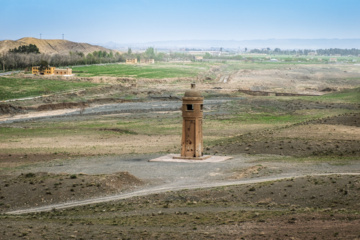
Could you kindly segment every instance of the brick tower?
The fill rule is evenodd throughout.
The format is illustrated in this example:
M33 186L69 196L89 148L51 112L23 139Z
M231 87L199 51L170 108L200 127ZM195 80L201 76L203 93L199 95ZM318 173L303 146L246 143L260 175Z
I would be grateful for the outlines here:
M200 160L208 158L208 157L203 156L203 137L202 130L203 108L203 98L200 92L195 90L195 86L194 82L191 86L191 90L186 91L184 96L182 99L182 115L183 119L182 132L182 139L181 143L182 147L180 157L173 157L175 158Z

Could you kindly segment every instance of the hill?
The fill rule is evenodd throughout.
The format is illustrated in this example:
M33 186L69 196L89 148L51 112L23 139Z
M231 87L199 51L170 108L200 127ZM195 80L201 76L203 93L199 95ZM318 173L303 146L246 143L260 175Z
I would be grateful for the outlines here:
M86 43L79 43L66 40L62 40L56 39L52 40L44 39L31 38L25 37L27 38L22 38L18 40L12 41L14 40L8 40L0 41L0 54L6 52L10 49L16 48L22 45L34 44L40 49L40 53L51 54L69 54L70 51L74 52L78 51L79 52L83 52L86 56L86 54L91 53L95 51L111 51L111 49L106 48L99 46L93 45Z

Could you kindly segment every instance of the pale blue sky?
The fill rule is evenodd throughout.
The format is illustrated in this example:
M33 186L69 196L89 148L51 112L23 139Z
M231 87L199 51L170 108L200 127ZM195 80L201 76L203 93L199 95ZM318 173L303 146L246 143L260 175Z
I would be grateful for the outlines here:
M14 40L24 37L34 37L39 38L42 32L42 39L61 39L65 33L65 39L78 42L103 43L111 41L119 43L128 43L173 40L231 40L274 39L298 38L302 39L333 38L360 38L360 0L100 0L0 0L0 40L10 39Z

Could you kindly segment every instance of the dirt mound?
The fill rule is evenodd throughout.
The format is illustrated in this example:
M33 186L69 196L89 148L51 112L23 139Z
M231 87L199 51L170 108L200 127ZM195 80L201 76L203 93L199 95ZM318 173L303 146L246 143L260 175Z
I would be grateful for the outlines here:
M5 114L12 114L23 113L24 111L24 109L22 107L14 106L10 104L0 104L0 115Z
M4 175L0 177L0 211L6 211L17 208L38 206L74 200L89 198L109 194L117 193L142 184L143 182L127 172L120 172L110 175L62 174L40 173L26 173L15 177Z
M353 113L351 114L346 114L338 116L330 117L320 120L312 122L313 123L327 124L336 125L342 125L351 126L360 127L360 113Z
M239 170L241 171L235 171L235 173L232 178L233 179L241 179L247 177L252 176L259 173L261 171L265 169L266 168L260 165L256 165L258 166L254 166L244 169Z
M23 38L15 41L10 40L0 41L0 53L6 52L11 49L24 45L34 44L40 49L40 53L51 54L64 54L68 55L70 51L75 52L82 52L85 54L91 53L95 51L112 51L103 47L92 45L85 43L80 43L64 40L55 39L55 40L40 39L32 38Z

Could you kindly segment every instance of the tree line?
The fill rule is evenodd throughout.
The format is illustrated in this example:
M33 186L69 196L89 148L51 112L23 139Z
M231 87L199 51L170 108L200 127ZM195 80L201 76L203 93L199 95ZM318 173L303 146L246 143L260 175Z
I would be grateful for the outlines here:
M153 59L156 61L166 61L170 59L189 59L192 57L174 53L166 54L161 52L159 53L152 47L147 48L145 52L141 53L133 53L130 47L127 53L121 54L119 52L107 51L95 51L86 55L82 52L69 52L69 54L45 54L40 52L36 45L31 44L29 45L20 46L17 48L11 49L6 53L0 55L0 69L7 70L20 69L29 68L33 66L38 66L43 61L47 62L51 66L56 66L54 67L77 65L98 64L107 63L124 62L128 58L137 58L139 62L142 59Z
M9 52L14 53L40 53L39 48L34 44L30 44L28 45L24 45L17 47L19 48L10 49Z
M95 51L86 55L82 52L72 52L70 51L68 55L62 54L48 54L40 53L39 48L33 44L28 45L24 45L17 48L11 49L6 53L0 55L0 66L3 71L17 69L21 69L28 68L34 66L40 65L41 61L45 61L51 66L59 67L62 66L76 65L97 64L105 63L122 62L126 60L119 52L105 51Z
M327 49L322 49L312 50L308 49L290 50L281 50L280 48L276 48L272 50L269 48L266 48L262 49L254 49L250 50L250 53L272 54L281 55L309 55L309 53L316 53L317 55L326 56L338 55L345 56L359 56L360 54L360 49L354 49L356 48L348 49L333 48Z
M130 48L129 47L127 53L123 54L126 59L130 58L134 59L135 57L138 61L138 62L142 59L153 59L156 61L165 61L166 59L166 54L162 52L156 52L156 51L153 47L149 47L142 53L133 53L132 49Z
M125 61L123 56L117 52L116 53L103 51L95 51L86 55L81 52L72 52L67 55L59 54L41 54L29 53L27 54L10 52L0 55L0 65L3 70L21 69L39 65L42 60L43 60L49 63L49 65L57 67L61 66L78 65L96 64L107 63L120 62Z

